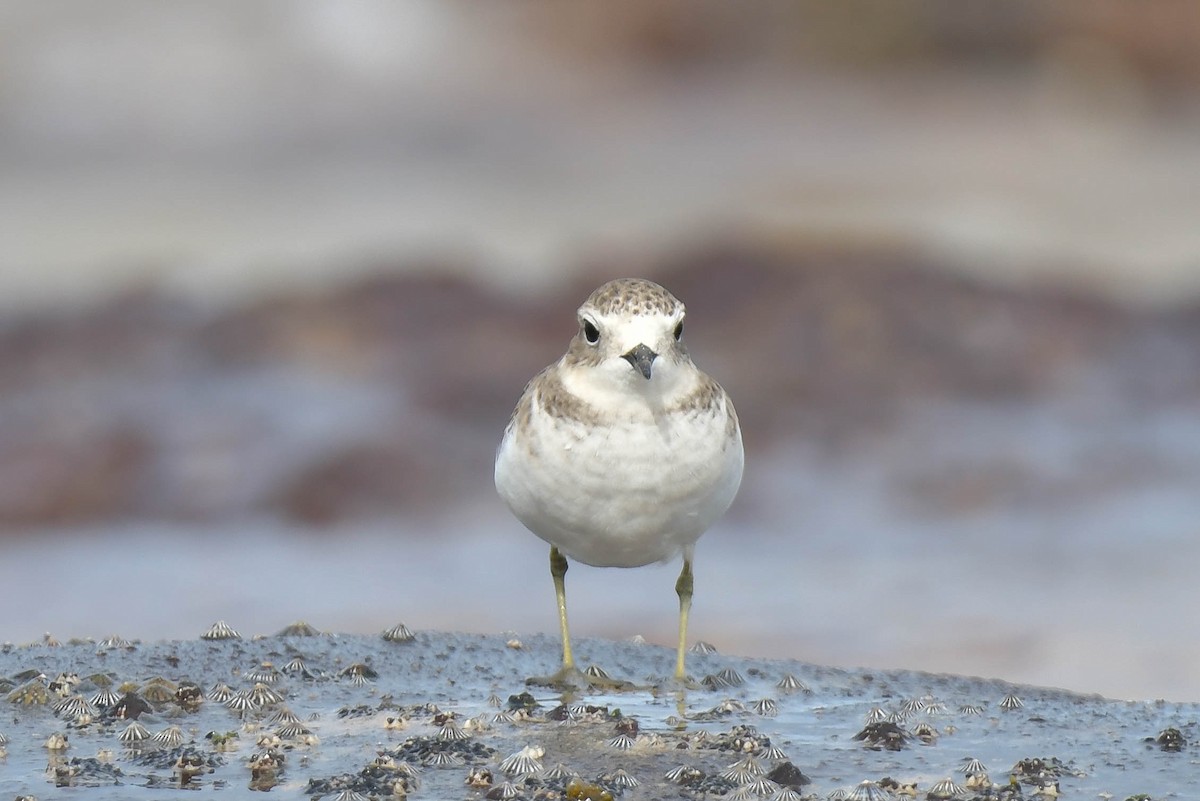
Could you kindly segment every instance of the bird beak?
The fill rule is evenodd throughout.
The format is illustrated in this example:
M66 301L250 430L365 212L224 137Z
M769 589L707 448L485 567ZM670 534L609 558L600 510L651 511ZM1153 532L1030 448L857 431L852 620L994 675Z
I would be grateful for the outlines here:
M622 355L623 358L629 361L631 365L637 369L648 381L651 377L651 366L654 360L659 355L643 344L639 344L629 352Z

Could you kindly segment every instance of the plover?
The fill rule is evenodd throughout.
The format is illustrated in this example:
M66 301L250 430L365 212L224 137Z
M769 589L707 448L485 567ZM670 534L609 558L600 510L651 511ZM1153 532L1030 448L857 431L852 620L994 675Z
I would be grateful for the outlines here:
M741 483L744 459L740 427L732 402L720 385L694 365L683 342L685 306L662 286L644 279L619 279L597 288L578 310L579 328L563 357L539 373L526 386L505 431L495 462L495 487L515 516L532 532L550 544L550 566L557 599L563 651L562 669L552 676L530 680L555 686L576 685L589 681L575 666L569 636L564 580L569 558L597 567L637 567L682 556L683 564L676 586L680 607L675 679L685 683L685 646L693 586L692 560L695 542L732 503Z

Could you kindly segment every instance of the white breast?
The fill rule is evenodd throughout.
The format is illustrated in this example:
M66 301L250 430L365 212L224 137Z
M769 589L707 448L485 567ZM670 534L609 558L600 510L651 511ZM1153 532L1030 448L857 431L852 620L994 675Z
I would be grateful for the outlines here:
M549 417L535 405L529 430L518 435L509 429L498 453L495 475L497 489L512 511L530 530L574 559L595 566L633 567L668 559L691 546L730 505L740 484L744 459L740 431L730 438L727 414L676 414L638 421L622 421L594 426Z

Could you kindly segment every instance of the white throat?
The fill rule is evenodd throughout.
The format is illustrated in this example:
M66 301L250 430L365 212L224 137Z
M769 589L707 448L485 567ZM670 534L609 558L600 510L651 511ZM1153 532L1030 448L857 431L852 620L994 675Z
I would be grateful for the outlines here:
M675 404L694 391L698 381L699 371L688 362L676 363L659 358L654 361L651 376L648 380L624 358L614 357L594 366L576 366L563 369L562 378L564 388L595 408L608 410L618 417L651 415Z

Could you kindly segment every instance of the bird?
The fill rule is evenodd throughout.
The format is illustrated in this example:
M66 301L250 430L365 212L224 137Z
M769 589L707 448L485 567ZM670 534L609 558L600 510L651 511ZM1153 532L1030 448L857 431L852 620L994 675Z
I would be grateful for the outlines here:
M557 602L562 648L562 668L551 676L531 678L529 683L570 688L601 683L576 668L570 640L565 587L568 559L591 566L633 568L683 557L676 588L679 601L679 626L674 681L686 685L686 637L694 587L693 562L695 543L732 504L740 487L745 461L739 417L726 390L694 364L683 340L685 305L661 285L641 277L612 280L595 289L577 310L578 328L564 355L528 381L507 424L496 457L494 477L497 493L524 527L550 545L550 566Z

